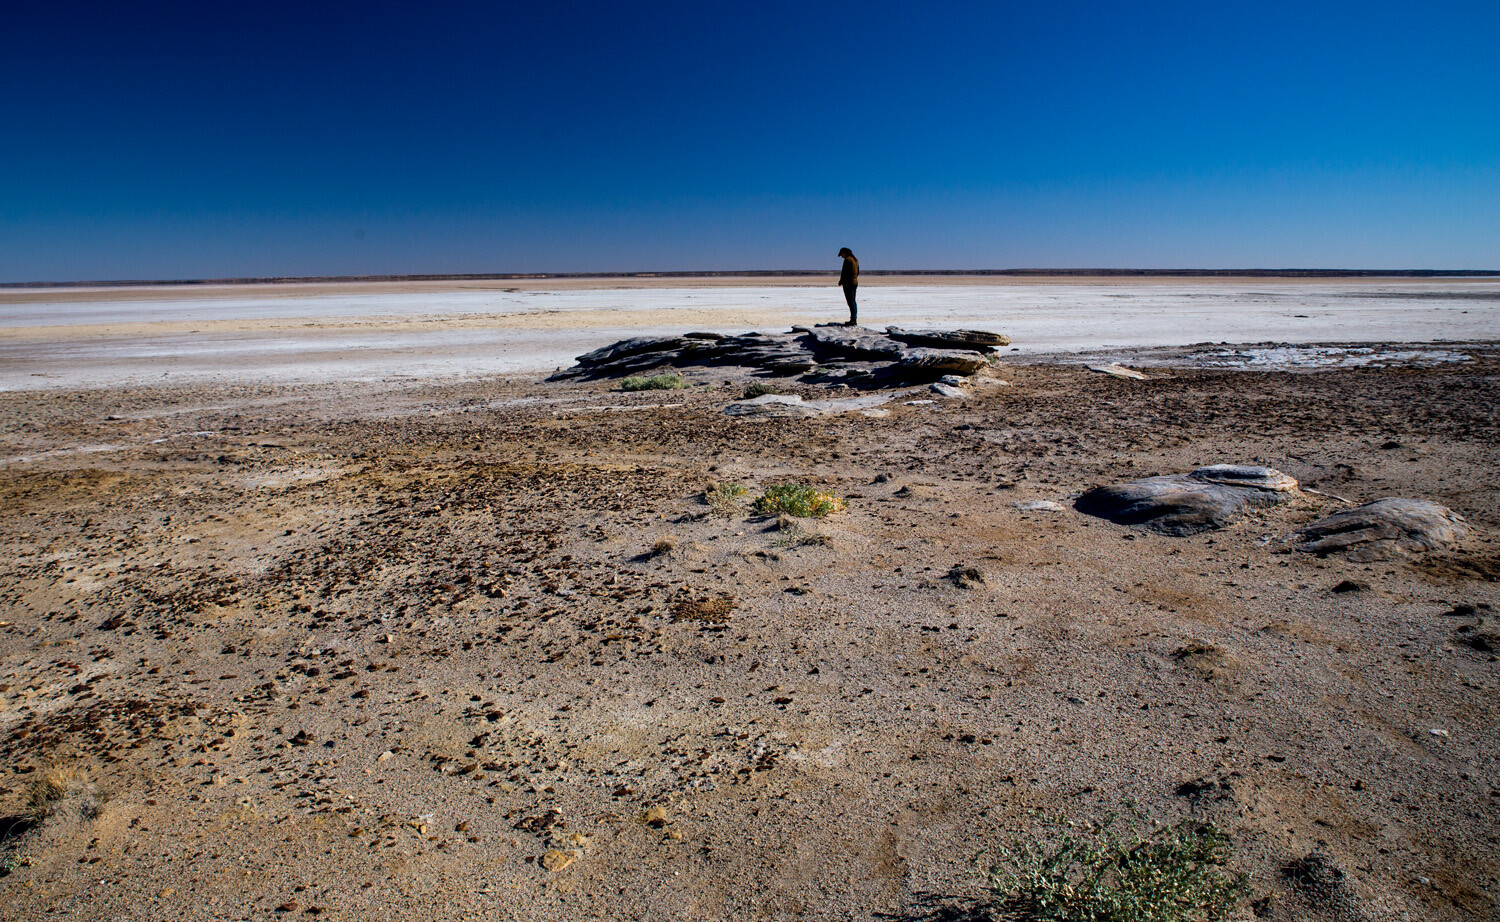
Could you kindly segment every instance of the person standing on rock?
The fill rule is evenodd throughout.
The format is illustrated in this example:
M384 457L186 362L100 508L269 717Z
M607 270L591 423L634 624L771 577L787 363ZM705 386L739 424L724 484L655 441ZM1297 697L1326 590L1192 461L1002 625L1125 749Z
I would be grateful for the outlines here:
M838 285L842 288L850 313L850 318L845 326L857 326L856 288L858 284L859 262L848 247L843 247L837 255L843 259L843 263Z

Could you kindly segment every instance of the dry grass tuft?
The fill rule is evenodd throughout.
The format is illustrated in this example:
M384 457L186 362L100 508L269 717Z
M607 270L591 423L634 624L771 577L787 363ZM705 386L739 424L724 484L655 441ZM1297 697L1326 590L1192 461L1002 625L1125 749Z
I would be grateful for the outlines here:
M91 819L98 814L100 802L96 786L87 770L78 766L54 766L42 772L40 777L30 783L27 790L26 809L27 815L38 822L48 819L68 807L75 808L81 818Z
M745 487L736 483L711 483L704 491L703 500L710 508L713 514L725 518L732 517L742 512L744 507L744 497L749 493Z

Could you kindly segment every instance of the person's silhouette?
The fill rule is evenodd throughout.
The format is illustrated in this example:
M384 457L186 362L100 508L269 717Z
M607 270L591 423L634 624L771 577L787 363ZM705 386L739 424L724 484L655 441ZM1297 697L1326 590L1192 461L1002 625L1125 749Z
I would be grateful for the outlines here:
M858 283L859 266L858 261L849 248L843 247L837 255L843 259L843 263L838 285L842 288L850 313L850 318L845 325L850 326L857 325L856 291Z

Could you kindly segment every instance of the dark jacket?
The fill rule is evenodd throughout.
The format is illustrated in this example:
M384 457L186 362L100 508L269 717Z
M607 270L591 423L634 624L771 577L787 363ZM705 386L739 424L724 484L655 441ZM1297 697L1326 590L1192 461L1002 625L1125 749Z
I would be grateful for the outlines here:
M842 287L852 288L857 286L859 268L857 258L850 256L843 257L843 264L838 285Z

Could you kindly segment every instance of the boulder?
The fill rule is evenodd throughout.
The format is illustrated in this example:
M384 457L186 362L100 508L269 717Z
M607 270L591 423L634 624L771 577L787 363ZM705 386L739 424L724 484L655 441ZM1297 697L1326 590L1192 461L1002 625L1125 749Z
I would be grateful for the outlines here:
M1089 490L1074 503L1078 511L1122 524L1140 524L1167 535L1180 536L1221 528L1238 518L1246 507L1270 505L1286 501L1297 493L1295 480L1271 468L1240 465L1213 465L1185 474L1165 475Z
M926 348L907 348L900 353L896 365L897 372L914 373L921 375L944 375L948 374L971 375L988 366L988 360L980 353Z
M1299 529L1292 538L1296 550L1323 556L1334 553L1344 553L1354 561L1380 560L1408 553L1437 549L1455 544L1469 529L1464 519L1444 506L1427 501L1399 498L1386 498L1334 514Z
M959 387L939 382L930 385L930 391L943 397L953 399L964 399L969 396L968 392Z

